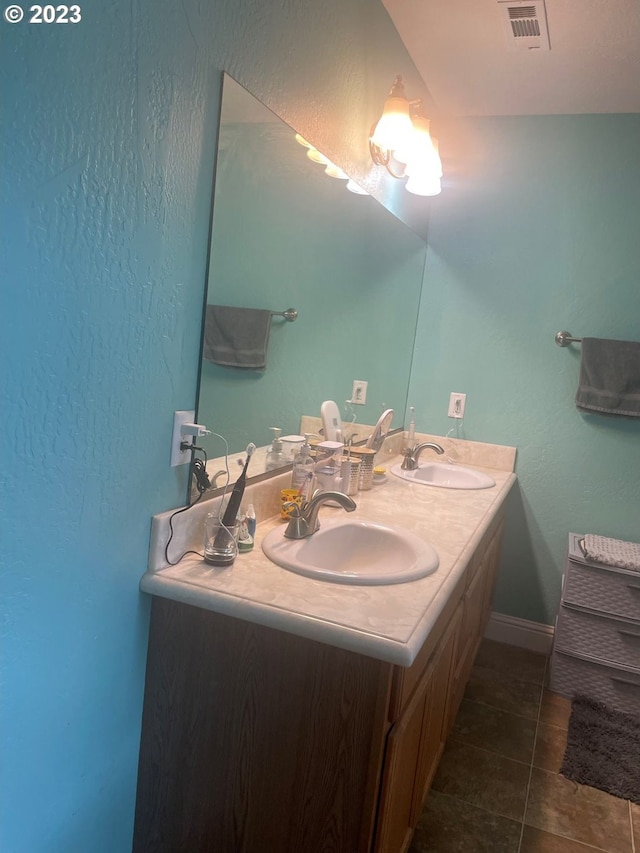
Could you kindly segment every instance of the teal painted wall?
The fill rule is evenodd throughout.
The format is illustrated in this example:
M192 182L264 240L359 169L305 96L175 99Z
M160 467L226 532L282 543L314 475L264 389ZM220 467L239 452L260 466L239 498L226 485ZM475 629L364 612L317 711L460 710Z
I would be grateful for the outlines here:
M417 76L381 4L363 0L317 4L252 0L90 2L82 4L82 23L64 26L1 23L2 157L0 361L2 487L0 753L0 848L7 853L123 853L131 848L149 601L138 593L138 581L146 566L150 515L181 503L186 491L183 471L168 467L173 410L194 408L212 179L222 68L228 71L336 160L365 163L366 145L361 129L369 126L394 73Z
M2 25L2 174L0 360L2 488L0 848L12 853L119 853L130 849L149 604L137 589L146 561L150 515L182 502L185 474L167 466L173 412L195 406L201 312L221 70L227 70L336 161L364 174L367 153L363 138L395 73L403 73L413 96L417 77L381 5L367 0L322 3L140 0L102 4L91 0L76 27ZM555 348L552 335L564 325L576 333L637 338L638 117L476 122L477 149L496 143L496 153L439 198L414 370L413 397L421 429L446 430L445 402L450 390L468 391L468 437L519 445L522 496L514 512L523 534L499 593L501 609L531 618L545 618L556 602L561 554L567 530L590 526L612 535L630 536L637 519L638 432L635 424L588 421L570 403L577 373L576 354Z
M574 407L580 352L578 344L562 350L554 342L555 332L568 328L574 335L640 340L640 115L606 115L476 119L440 127L441 149L461 158L449 162L451 178L432 207L424 288L409 396L420 430L445 435L455 423L446 417L449 392L467 392L464 438L517 446L518 487L512 504L494 610L551 625L559 598L563 557L569 532L590 532L640 542L640 424L637 420L583 415Z

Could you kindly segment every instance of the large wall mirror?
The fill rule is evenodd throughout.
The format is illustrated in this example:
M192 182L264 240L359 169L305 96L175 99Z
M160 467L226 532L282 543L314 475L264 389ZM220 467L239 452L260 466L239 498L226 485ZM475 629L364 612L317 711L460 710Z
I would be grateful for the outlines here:
M289 127L226 74L224 82L206 297L207 304L269 310L277 314L293 307L299 314L294 323L277 316L272 317L265 370L229 367L202 358L197 419L227 439L230 453L243 453L249 441L266 448L271 440L270 427L281 427L283 435L299 433L301 415L319 416L322 402L331 398L343 409L343 420L374 425L383 409L395 409L394 429L403 424L426 251L425 243L372 197L348 192L345 180L328 177L323 166L311 161ZM366 405L346 407L355 378L368 382ZM212 436L203 441L210 457L220 457L224 451L221 441ZM260 453L256 455L248 474L264 473Z

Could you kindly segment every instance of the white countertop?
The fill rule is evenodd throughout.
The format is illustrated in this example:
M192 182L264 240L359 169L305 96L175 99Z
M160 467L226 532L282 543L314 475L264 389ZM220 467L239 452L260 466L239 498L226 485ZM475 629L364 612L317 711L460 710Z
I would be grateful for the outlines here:
M263 537L274 527L284 523L274 516L257 525L254 550L239 554L231 568L217 569L195 555L185 556L177 565L150 568L140 581L142 591L299 635L400 665L411 665L485 532L515 481L513 472L477 466L497 480L494 488L479 490L453 490L408 483L388 473L385 482L354 496L358 508L348 518L358 517L409 528L436 548L441 563L434 574L408 583L379 586L356 586L310 579L281 568L269 561L260 548ZM320 520L345 514L342 509L323 506L320 510ZM189 515L202 517L207 505L200 505L176 517L176 521ZM288 474L269 482L271 493L287 485ZM157 540L160 529L165 530L168 513L163 514L155 534ZM151 566L160 550L152 539ZM396 457L384 462L388 472Z

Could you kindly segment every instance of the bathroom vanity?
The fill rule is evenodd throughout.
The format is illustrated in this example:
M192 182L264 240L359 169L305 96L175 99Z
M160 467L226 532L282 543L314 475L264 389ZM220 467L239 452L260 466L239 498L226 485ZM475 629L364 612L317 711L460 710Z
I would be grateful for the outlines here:
M238 558L231 571L216 573L189 556L176 566L149 570L141 583L142 589L153 594L134 843L134 852L244 853L400 853L406 851L459 705L488 616L499 557L505 502L515 478L508 466L491 470L497 485L482 491L458 491L411 485L390 476L382 486L356 496L360 515L387 522L402 508L400 520L437 547L441 564L433 575L409 583L375 587L334 584L299 576L271 564L261 552L260 539L279 522L275 518L258 526L256 548Z

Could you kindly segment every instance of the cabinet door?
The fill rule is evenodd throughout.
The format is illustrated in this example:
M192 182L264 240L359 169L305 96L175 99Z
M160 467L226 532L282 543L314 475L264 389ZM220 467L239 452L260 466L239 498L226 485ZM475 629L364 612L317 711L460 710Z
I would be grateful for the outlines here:
M408 848L413 834L414 788L419 756L420 745L425 708L429 698L429 689L431 682L425 678L421 682L399 720L392 728L388 737L376 835L375 853L404 853Z
M471 580L463 598L463 612L458 641L455 651L454 674L450 692L451 698L445 733L449 732L457 713L490 612L491 602L498 568L504 521L500 520L488 541L479 549L469 567Z
M398 853L407 849L442 752L446 736L445 721L448 705L454 649L462 613L461 602L444 634L436 647L409 703L389 734L385 764L375 853Z
M455 615L438 646L426 676L429 681L427 688L427 700L425 704L425 715L422 727L422 735L417 766L412 817L411 824L415 827L422 811L423 804L436 771L446 739L446 719L448 711L450 689L452 680L453 654L462 612L461 602Z
M387 730L387 710L393 665L317 642L161 598L153 598L134 839L134 853L325 853L329 851L370 852Z
M456 652L456 658L446 730L447 735L450 730L461 702L481 637L483 611L485 595L485 580L484 565L481 565L476 572L464 596L462 620Z

